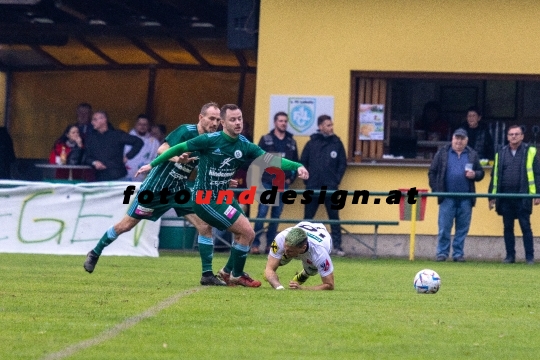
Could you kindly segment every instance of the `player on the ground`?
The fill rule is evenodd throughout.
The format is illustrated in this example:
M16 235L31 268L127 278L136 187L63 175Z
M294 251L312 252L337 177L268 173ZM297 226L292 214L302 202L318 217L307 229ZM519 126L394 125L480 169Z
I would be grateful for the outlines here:
M223 131L210 134L204 134L186 142L176 145L158 157L148 165L141 167L139 171L144 172L166 161L171 157L192 151L198 151L200 159L198 172L193 191L193 198L196 199L194 206L195 213L204 221L220 230L227 230L233 233L235 238L228 261L224 268L219 271L218 275L229 285L240 285L250 287L257 287L261 285L260 281L254 280L244 271L244 267L251 243L254 238L254 231L236 199L227 199L230 204L225 202L218 204L216 200L220 192L226 189L229 181L237 170L244 162L264 155L264 159L268 165L276 158L242 136L243 122L241 110L235 104L226 104L221 109L221 123L223 127ZM281 159L280 165L283 170L297 170L300 178L307 179L309 175L306 169L301 164L285 159ZM201 201L203 198L208 201Z
M301 260L303 268L302 272L296 275L289 283L289 289L308 290L334 290L334 284L333 264L329 254L331 251L331 238L325 226L321 223L312 223L305 221L299 223L293 227L288 228L279 233L272 242L264 274L266 279L274 289L279 290L286 289L280 282L276 271L279 266L283 266L287 264L293 259ZM302 285L307 279L319 272L323 284L309 287Z
M194 214L191 200L185 204L179 204L175 201L174 197L177 192L188 189L187 184L188 179L197 164L196 162L180 163L178 157L163 163L153 169L141 185L139 190L127 213L120 222L109 228L99 241L95 248L88 253L84 266L85 270L92 273L104 248L110 244L121 234L131 230L143 219L155 221L173 207L179 217L183 216L193 224L199 233L198 240L198 246L202 264L202 277L200 281L202 285L227 285L215 276L212 271L213 243L211 227ZM218 104L212 102L204 105L200 111L198 125L182 125L169 134L158 150L158 154L164 152L173 146L204 133L212 133L217 130L220 118L220 110ZM154 194L153 200L147 204L140 204L138 200L138 194L145 190L151 190ZM168 189L167 204L163 204L159 201L161 197L159 193L164 189Z

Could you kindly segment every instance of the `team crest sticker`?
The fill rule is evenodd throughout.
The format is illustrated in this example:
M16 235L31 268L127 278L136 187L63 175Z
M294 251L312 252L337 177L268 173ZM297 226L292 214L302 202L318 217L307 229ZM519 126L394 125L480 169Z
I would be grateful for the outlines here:
M271 249L274 254L277 254L278 248L277 244L275 240L273 240L271 245Z
M315 120L315 110L316 98L289 98L289 125L295 130L301 133L307 130L314 124Z
M242 151L238 150L237 149L234 153L235 158L237 158L237 159L242 157L243 153L242 155Z

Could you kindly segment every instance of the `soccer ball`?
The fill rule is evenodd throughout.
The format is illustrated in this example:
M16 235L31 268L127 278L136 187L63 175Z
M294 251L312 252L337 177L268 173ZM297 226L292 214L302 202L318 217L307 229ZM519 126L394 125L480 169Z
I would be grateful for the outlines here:
M434 271L429 269L425 269L420 271L415 275L413 284L415 289L417 293L428 294L432 294L437 293L439 289L441 284L441 280L439 275Z

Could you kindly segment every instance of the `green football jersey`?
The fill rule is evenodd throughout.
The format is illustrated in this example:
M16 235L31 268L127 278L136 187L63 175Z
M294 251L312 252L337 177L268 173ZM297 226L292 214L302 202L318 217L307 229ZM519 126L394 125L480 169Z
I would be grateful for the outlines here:
M197 151L200 153L199 166L194 188L194 194L198 190L212 190L212 200L216 200L219 190L229 189L229 183L236 171L243 163L254 159L265 153L260 147L252 143L241 134L235 140L222 132L204 134L187 142L187 148L191 151Z
M197 161L185 164L175 163L167 161L152 169L141 185L140 190L149 190L156 193L167 187L171 193L175 193L181 190L187 189L187 181L195 167L197 166ZM165 139L170 147L194 138L199 136L197 125L187 124L180 126L170 133ZM197 152L190 155L194 157L198 156Z

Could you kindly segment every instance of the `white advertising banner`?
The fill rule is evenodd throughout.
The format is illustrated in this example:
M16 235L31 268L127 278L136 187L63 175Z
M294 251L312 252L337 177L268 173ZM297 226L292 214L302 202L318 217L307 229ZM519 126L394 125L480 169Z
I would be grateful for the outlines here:
M73 184L61 184L38 182L0 181L0 252L9 253L30 253L86 255L95 245L108 228L120 220L125 214L129 205L123 204L125 188L129 185L140 185L140 183L116 182ZM143 220L131 231L123 234L105 249L102 255L158 256L158 238L161 220L155 222ZM130 202L135 198L135 194L130 197Z
M330 96L311 96L307 95L303 96L283 95L271 95L270 102L270 109L269 130L274 129L274 115L278 112L284 112L288 114L289 120L287 131L291 132L293 135L302 136L310 136L318 130L317 119L320 115L328 115L334 120L333 116L334 110L334 97Z

